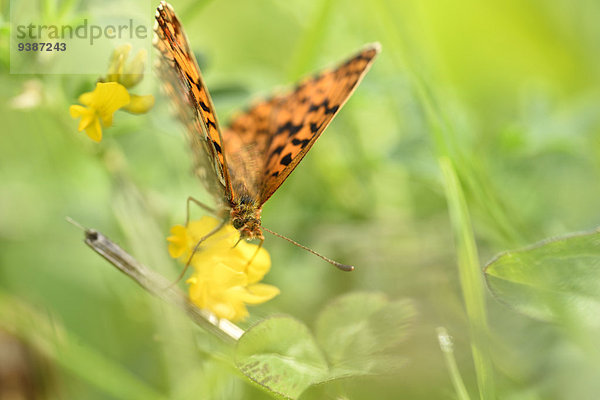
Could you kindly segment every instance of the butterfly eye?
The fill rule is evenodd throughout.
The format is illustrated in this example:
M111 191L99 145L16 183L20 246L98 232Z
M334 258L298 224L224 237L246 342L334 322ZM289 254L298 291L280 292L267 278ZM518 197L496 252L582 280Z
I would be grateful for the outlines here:
M239 229L244 225L243 221L239 220L233 220L232 223L235 229Z

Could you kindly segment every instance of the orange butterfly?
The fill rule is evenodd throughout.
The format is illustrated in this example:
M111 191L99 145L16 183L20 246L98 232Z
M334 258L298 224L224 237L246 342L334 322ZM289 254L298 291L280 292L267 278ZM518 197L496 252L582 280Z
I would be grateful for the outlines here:
M222 217L240 231L240 238L265 240L261 229L261 216L262 206L285 180L306 154L352 93L371 65L380 48L378 43L367 45L357 54L334 69L323 71L298 83L291 92L274 96L267 100L257 103L244 113L237 115L225 130L220 129L213 104L183 29L172 8L168 3L161 1L156 13L154 46L160 51L159 74L178 111L179 117L187 127L195 159L196 170L209 191L214 194L220 207ZM300 245L344 270L352 267L334 262Z

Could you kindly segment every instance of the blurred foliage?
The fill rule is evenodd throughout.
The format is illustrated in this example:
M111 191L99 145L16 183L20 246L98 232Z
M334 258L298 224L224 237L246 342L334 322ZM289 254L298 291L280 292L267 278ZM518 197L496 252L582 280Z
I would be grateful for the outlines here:
M313 346L337 345L337 350L317 357L323 364L346 359L348 343L364 343L362 334L383 345L395 367L311 387L300 398L452 398L456 396L435 329L443 325L453 338L456 363L471 398L479 398L478 368L472 357L473 334L463 299L457 258L461 253L457 232L474 241L481 266L499 252L522 247L548 237L600 226L600 111L600 3L593 0L540 0L487 3L467 1L216 0L174 3L197 54L222 122L250 101L346 57L366 42L381 41L383 50L359 88L297 170L264 207L263 224L336 260L358 266L353 273L342 273L300 249L271 236L265 242L274 263L266 282L280 287L282 294L270 303L250 309L251 317L242 327L268 323L275 312L292 315L305 330L295 330ZM65 222L65 215L106 233L148 265L175 279L180 269L167 256L165 238L171 225L185 221L185 199L190 195L209 203L210 197L191 173L191 159L182 132L152 76L144 78L139 92L157 94L155 109L144 117L119 113L100 146L78 133L67 111L81 93L92 89L97 76L9 75L8 41L9 4L0 4L0 331L22 340L45 366L28 373L44 398L101 399L163 398L250 399L271 398L230 363L230 350L190 324L182 315L153 299L82 244L82 232ZM561 242L520 253L507 270L494 263L487 270L489 283L501 302L486 292L487 337L498 399L564 399L597 397L600 356L593 338L598 334L596 240L591 236L585 245L564 250ZM415 311L408 327L399 316L388 324L363 316L383 337L362 326L350 342L329 343L336 329L320 317L351 291L383 292L392 302L409 301ZM451 160L472 223L449 219L439 158ZM378 351L358 346L358 357L380 360ZM571 301L570 294L581 289L590 303ZM528 278L534 293L524 294L518 278ZM397 326L399 343L385 335ZM77 2L66 1L58 7L74 7ZM1 340L0 346L11 346L12 340Z
M600 260L599 253L600 233L596 230L589 233L581 233L545 241L521 250L504 252L487 265L485 271L489 287L497 297L522 312L533 317L558 323L569 322L568 326L590 325L597 328L600 321L597 317L600 297L600 280L597 272Z

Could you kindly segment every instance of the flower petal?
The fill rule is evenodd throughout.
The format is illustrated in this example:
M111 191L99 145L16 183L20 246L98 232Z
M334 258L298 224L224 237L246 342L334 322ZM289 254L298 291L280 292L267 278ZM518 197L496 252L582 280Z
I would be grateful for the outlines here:
M77 118L82 117L78 125L78 131L82 131L92 125L95 119L97 118L94 109L88 108L78 105L73 105L69 107L70 114L73 118Z
M216 284L227 288L232 287L241 286L245 286L247 283L247 277L243 272L239 272L231 268L227 265L223 263L218 263L211 268L210 272L212 281Z
M136 95L130 94L130 103L124 106L123 110L136 114L140 114L148 112L153 106L155 102L154 96L150 94L148 95Z
M94 110L90 109L89 108L89 112L83 115L78 126L78 131L82 132L81 131L90 127L96 124L99 124L99 121L96 114L95 114Z
M248 286L244 294L238 297L246 303L251 304L259 304L270 300L276 296L280 294L280 290L276 287L271 285L265 284L254 284Z
M178 258L188 251L188 239L187 230L183 225L177 225L172 227L170 231L171 235L166 239L169 243L168 248L169 255L173 258Z
M92 103L94 98L94 92L86 92L82 94L81 94L78 99L79 102L87 106L91 106Z
M96 117L86 129L85 132L89 138L96 142L100 142L102 138L102 129L100 123L100 122Z
M268 252L263 248L258 249L258 251L256 254L256 249L257 245L252 245L255 247L251 256L249 257L254 257L251 264L247 267L247 271L249 283L254 283L262 280L265 275L269 272L271 265L271 260Z
M125 87L115 82L105 82L107 83L98 82L94 91L91 107L96 109L104 126L108 127L112 125L112 118L115 111L124 106L130 102L130 96Z
M72 105L69 107L69 111L72 118L78 118L85 114L86 113L88 109L87 108L80 105Z
M243 303L236 304L237 307L230 303L217 302L212 305L211 310L217 317L226 319L234 321L234 320L238 320L246 316L247 316L247 311Z

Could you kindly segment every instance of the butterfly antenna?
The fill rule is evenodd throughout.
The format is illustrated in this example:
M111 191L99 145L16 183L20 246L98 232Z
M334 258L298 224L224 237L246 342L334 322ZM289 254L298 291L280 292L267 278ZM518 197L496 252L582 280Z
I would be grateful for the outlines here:
M349 272L354 270L354 266L343 264L328 258L305 246L300 244L297 242L289 238L275 232L274 232L263 226L262 228L266 231L275 236L285 240L313 254L336 267L341 270Z

